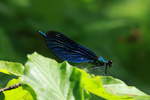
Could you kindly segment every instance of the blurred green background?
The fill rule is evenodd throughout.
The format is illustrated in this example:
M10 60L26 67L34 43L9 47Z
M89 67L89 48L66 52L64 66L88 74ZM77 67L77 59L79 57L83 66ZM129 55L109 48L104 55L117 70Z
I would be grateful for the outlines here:
M97 54L113 60L113 67L108 71L113 77L119 78L125 82L129 85L133 85L142 90L150 94L150 58L150 0L1 0L0 3L0 60L16 61L18 62L25 63L26 59L26 55L35 51L48 57L52 57L44 42L40 35L36 32L39 30L45 31L52 30L56 30L65 33L69 37L81 44L91 49Z

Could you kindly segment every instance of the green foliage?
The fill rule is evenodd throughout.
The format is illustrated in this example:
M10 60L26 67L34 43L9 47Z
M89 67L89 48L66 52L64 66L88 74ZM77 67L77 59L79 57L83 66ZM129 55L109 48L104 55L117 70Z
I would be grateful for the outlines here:
M35 98L33 93L32 95L32 88L30 91L26 88L30 88L26 86L21 86L23 87L19 87L16 89L10 90L3 92L5 96L5 99L0 99L3 100L35 100L37 99L33 99ZM13 80L15 79L11 80L12 81L8 82L7 87L10 86L11 86L20 82L21 82L19 79L15 80L17 79Z
M0 80L1 78L0 88L8 87L21 82L22 79L21 78L22 75L24 75L24 66L22 64L13 62L4 61L0 61ZM7 91L5 91L2 93L1 94L0 100L34 100L31 98L33 98L31 94L31 92L30 92L26 89L22 87L20 87L18 88L13 90ZM3 94L4 96L4 97L2 96Z
M83 70L69 64L69 63L65 62L61 63L57 63L55 60L44 57L36 53L35 53L31 55L28 55L28 60L24 68L22 64L21 64L10 62L1 61L0 64L0 70L4 73L3 77L10 76L15 76L17 77L12 77L8 79L1 79L3 80L7 80L7 85L3 87L14 85L12 84L15 84L20 82L24 85L20 87L19 88L7 91L4 92L4 96L0 97L1 100L150 100L150 96L146 94L134 87L128 86L123 82L122 81L117 79L110 76L96 76L92 74L89 74ZM3 71L4 68L7 71Z
M6 72L7 74L7 71L14 75L19 76L23 75L24 71L24 66L22 64L18 63L9 62L5 61L0 61L0 71L2 72Z
M150 68L149 66L150 48L149 43L150 45L150 17L149 19L150 11L150 0L43 0L1 0L0 3L0 59L10 61L15 61L23 63L26 61L25 56L30 53L36 51L46 56L52 57L46 47L44 43L40 37L36 32L39 30L46 31L50 30L54 30L62 32L73 39L81 44L86 46L95 52L99 56L103 56L109 59L113 59L113 66L110 71L113 76L117 77L125 82L130 85L135 85L139 88L148 93L150 93L149 85L150 83L149 76L150 76L149 72Z

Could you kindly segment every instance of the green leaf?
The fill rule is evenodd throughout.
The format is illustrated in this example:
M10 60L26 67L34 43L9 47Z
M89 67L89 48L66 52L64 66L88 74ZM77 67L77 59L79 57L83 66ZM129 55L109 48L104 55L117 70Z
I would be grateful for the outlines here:
M13 62L4 61L0 61L0 80L1 78L0 83L0 88L2 88L6 87L7 84L10 80L19 78L19 76L23 75L24 71L24 66L22 64Z
M18 88L7 91L4 91L5 99L3 100L35 100L33 95L31 93L27 88L24 88L27 86L22 86L18 87ZM14 79L10 81L7 85L7 86L11 86L15 84L20 82L20 80L18 79Z
M135 96L145 96L148 95L134 87L130 86L127 86L123 81L116 79L112 77L103 77L102 80L103 78L103 83L105 88L107 91L116 95L120 95ZM116 91L113 91L114 90Z
M35 92L38 100L106 100L139 100L143 98L142 100L146 100L150 99L150 96L142 92L134 87L130 87L126 85L126 84L119 80L108 76L97 76L91 75L80 69L72 66L66 62L60 63L60 64L55 61L55 60L44 57L36 53L35 53L31 55L28 55L28 61L26 64L25 75L22 77L24 82L34 89Z
M22 75L23 75L24 71L24 66L22 64L13 62L1 61L0 62L0 88L3 88L8 87L21 82L21 81L19 77ZM31 93L31 89L28 88L30 87L25 87L24 85L20 87L18 87L18 88L6 91L4 91L4 92L0 94L0 100L36 100L33 98L35 98L33 94Z
M10 73L17 76L21 76L24 72L24 66L22 64L13 62L1 61L0 62L0 72L1 72L9 74Z
M82 98L88 98L88 95L81 87L81 73L67 63L65 62L61 64L58 63L54 60L47 58L41 56L36 53L32 54L34 55L29 55L28 58L29 59L27 63L26 64L26 69L24 77L24 81L32 87L35 91L37 95L37 99L40 100L85 100ZM90 99L86 99L88 100Z

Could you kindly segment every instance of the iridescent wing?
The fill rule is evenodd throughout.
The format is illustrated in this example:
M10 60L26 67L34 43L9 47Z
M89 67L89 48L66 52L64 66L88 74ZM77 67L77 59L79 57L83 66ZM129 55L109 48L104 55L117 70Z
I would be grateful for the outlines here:
M98 59L98 58L95 53L94 53L85 47L82 46L78 44L72 40L65 36L65 35L58 32L52 31L50 31L46 33L42 32L39 32L46 40L47 45L50 50L59 58L62 60L64 60L74 63L83 63L88 62L88 63L92 62L91 63Z

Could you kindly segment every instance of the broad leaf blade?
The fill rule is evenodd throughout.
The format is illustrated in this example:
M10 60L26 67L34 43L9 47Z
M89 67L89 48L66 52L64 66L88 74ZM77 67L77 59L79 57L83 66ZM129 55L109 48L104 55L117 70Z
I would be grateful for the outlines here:
M86 98L84 96L84 92L80 85L81 72L75 71L77 70L69 65L69 64L65 62L61 64L59 64L55 61L51 59L46 58L41 56L36 53L33 54L28 56L29 59L27 63L26 64L26 70L24 78L24 81L32 87L35 91L37 95L37 99L40 100L85 100L82 98Z
M42 56L36 53L33 54L28 56L28 62L26 63L26 67L25 74L23 77L23 81L27 84L31 86L34 90L37 96L37 100L105 100L103 99L110 100L139 100L139 98L144 98L142 99L146 100L150 99L150 96L146 94L135 88L131 88L121 81L117 79L107 76L97 76L91 75L80 69L72 66L66 62L60 63L60 64L56 62L57 61Z
M109 76L105 77L102 77L103 81L102 79L105 88L108 92L113 93L114 95L118 95L122 96L120 95L133 96L146 96L148 95L143 92L139 90L135 87L131 86L127 86L123 81L116 79L110 76L108 77ZM114 90L116 91L113 91Z
M23 74L24 70L24 66L22 64L13 62L4 61L0 61L0 72L8 73L9 74L10 73L17 76L21 76Z

